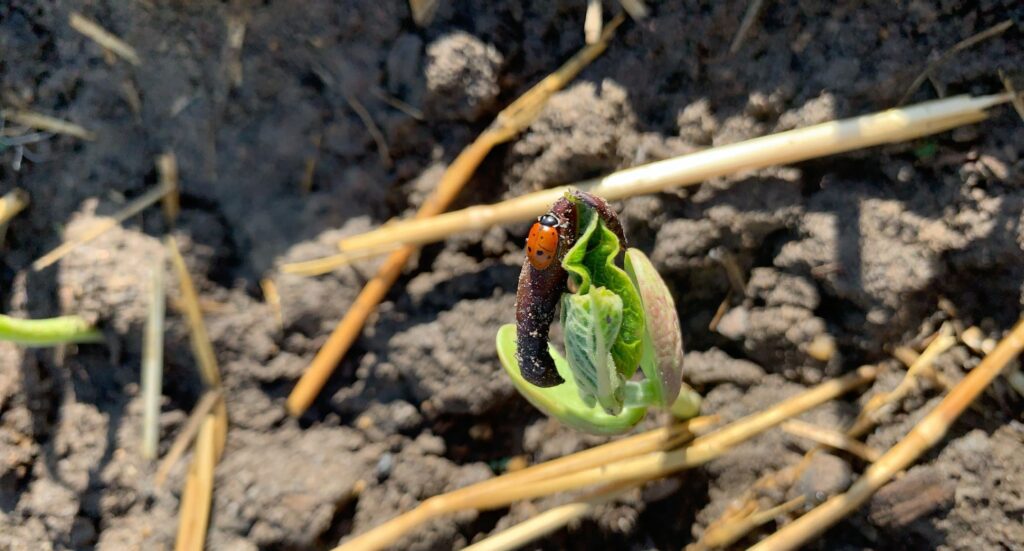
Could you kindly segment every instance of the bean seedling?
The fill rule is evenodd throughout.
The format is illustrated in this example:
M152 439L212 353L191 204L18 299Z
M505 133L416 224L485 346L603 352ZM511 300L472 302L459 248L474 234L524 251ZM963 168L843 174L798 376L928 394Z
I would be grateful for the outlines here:
M567 192L531 229L517 294L517 324L502 326L497 335L498 356L519 392L541 411L578 430L598 434L622 433L639 423L650 407L664 408L683 419L697 415L701 398L681 381L683 354L680 327L675 305L668 288L647 257L638 249L628 248L619 219L603 199L582 191ZM564 357L547 338L558 305L564 336ZM615 264L623 251L624 267ZM645 378L633 380L638 369Z

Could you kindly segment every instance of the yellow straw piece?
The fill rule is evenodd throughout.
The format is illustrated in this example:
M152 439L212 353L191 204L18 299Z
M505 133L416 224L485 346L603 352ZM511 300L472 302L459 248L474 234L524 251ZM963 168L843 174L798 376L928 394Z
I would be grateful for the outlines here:
M913 139L984 120L988 116L985 109L1011 101L1010 93L977 97L963 95L857 117L824 123L709 149L617 172L604 177L527 194L498 204L476 206L427 218L392 222L385 227L342 240L338 246L345 253L396 243L423 245L460 233L481 233L492 226L527 221L543 213L569 189L579 189L613 200L658 192L740 172L793 163L868 147Z
M35 112L23 110L5 110L0 112L0 116L8 121L39 130L72 136L81 139L91 141L96 139L96 134L79 125Z
M981 363L970 371L936 407L917 423L908 435L891 448L858 479L846 493L833 497L751 548L754 551L777 551L797 549L824 532L830 527L863 504L880 488L891 480L894 476L914 463L917 458L944 438L951 425L1004 368L1024 350L1024 321L1019 321L1011 331Z
M790 398L764 411L753 414L733 422L720 429L702 436L679 448L656 450L640 455L611 460L606 458L601 464L581 470L535 479L519 473L537 472L540 466L501 477L515 482L488 487L483 483L427 499L411 510L346 542L333 551L371 551L387 547L418 526L440 516L458 511L493 509L518 501L601 484L654 479L703 464L720 456L736 445L764 431L874 379L877 372L873 367L862 367L855 371ZM575 455L555 460L559 462L572 461ZM581 454L594 454L593 449ZM478 491L483 486L489 491Z
M179 522L174 551L202 551L204 547L212 503L213 482L217 451L215 442L216 422L215 415L206 415L197 440L195 452L182 494L179 511Z
M79 246L89 242L95 239L156 202L174 189L166 184L159 184L132 201L112 217L99 220L90 228L78 236L66 241L50 252L36 260L32 265L33 270L38 272L55 263Z
M141 65L141 60L134 48L93 21L73 11L69 17L69 25L77 31L91 39L104 48L110 51L135 66Z

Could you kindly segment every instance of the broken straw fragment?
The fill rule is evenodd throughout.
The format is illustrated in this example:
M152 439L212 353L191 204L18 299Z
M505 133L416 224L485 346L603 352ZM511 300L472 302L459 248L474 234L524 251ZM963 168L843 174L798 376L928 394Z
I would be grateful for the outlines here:
M976 97L963 95L792 130L697 152L620 171L604 177L532 193L495 204L476 206L427 218L396 221L378 229L342 240L339 245L342 252L352 253L365 249L396 243L422 245L461 233L482 233L491 226L527 221L541 214L569 189L578 189L602 196L611 201L662 191L740 172L793 163L887 143L895 143L945 131L963 125L979 122L987 118L986 109L1009 102L1010 93Z
M46 115L26 110L0 110L0 117L8 121L25 126L58 134L63 134L90 141L96 139L96 135L82 126Z
M908 434L868 468L846 493L832 497L751 548L757 551L777 551L797 549L862 505L880 488L916 461L923 453L942 441L951 426L1002 370L1024 350L1024 320L1020 320L999 344L950 391L942 401L914 426Z
M176 189L169 183L165 182L156 186L132 201L112 217L101 220L82 234L74 238L69 239L50 252L36 260L32 265L33 270L38 272L53 264L65 256L77 247L93 240L148 207Z
M158 451L160 400L162 389L163 365L163 337L165 322L165 298L164 263L162 255L151 270L150 305L145 328L144 339L141 380L140 384L143 396L143 429L141 449L142 456L148 460L156 459Z
M141 60L135 49L124 41L95 22L73 11L69 17L69 25L80 33L94 41L102 47L112 52L123 59L136 66L141 65Z

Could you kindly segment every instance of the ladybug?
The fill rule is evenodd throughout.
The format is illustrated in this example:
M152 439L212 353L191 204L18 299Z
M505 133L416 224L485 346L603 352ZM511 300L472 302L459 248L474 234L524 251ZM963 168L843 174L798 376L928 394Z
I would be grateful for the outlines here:
M533 225L528 235L527 244L527 257L532 266L538 270L546 270L555 258L559 240L559 228L560 223L557 217L550 212L539 217L537 222Z

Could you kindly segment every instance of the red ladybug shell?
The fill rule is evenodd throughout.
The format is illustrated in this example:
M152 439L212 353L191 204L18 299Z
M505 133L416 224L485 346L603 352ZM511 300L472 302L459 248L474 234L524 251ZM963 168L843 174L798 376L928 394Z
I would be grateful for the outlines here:
M547 224L546 215L533 225L528 235L527 244L527 257L532 266L538 270L545 270L555 258L559 240L558 228L553 224Z

